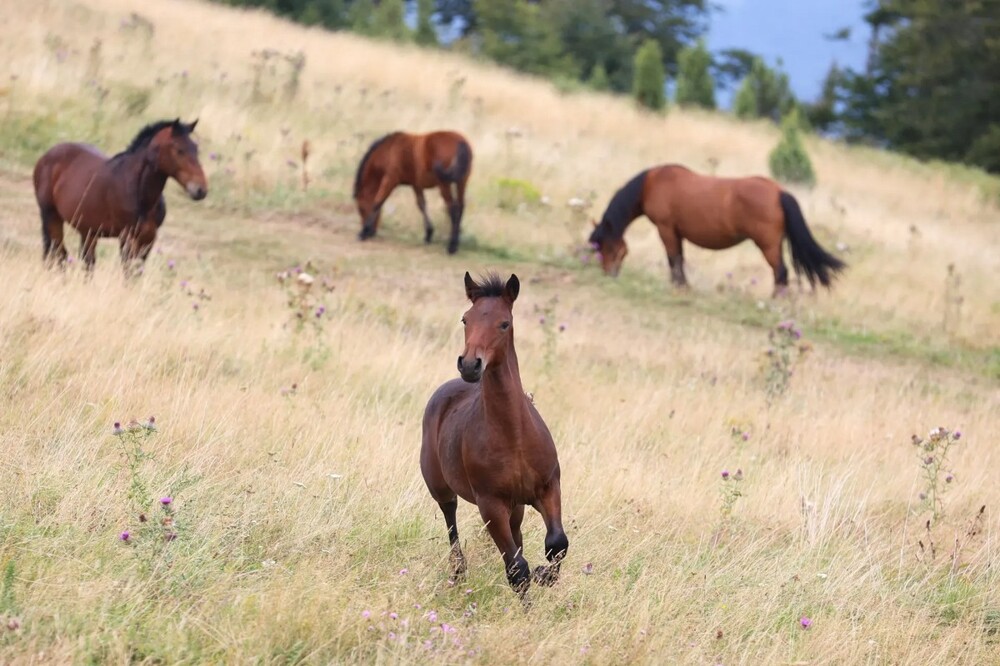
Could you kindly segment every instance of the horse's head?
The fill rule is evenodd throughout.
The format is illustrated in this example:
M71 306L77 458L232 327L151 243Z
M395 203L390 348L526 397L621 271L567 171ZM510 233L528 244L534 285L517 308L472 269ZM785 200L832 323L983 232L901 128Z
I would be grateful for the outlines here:
M147 157L157 170L169 177L174 178L185 190L192 199L197 200L204 199L208 191L206 177L198 159L198 147L191 136L198 120L186 125L178 119L158 132L150 142Z
M599 225L595 223L593 231L588 240L592 248L599 258L602 268L606 274L612 277L618 277L624 259L628 252L628 248L623 235L616 235L609 232L605 225Z
M503 361L511 341L513 333L512 320L512 306L519 293L519 280L514 274L504 283L497 274L490 274L479 284L466 271L465 278L466 295L473 304L461 319L465 328L465 348L462 355L458 357L458 369L465 382L475 383L480 380L487 367Z

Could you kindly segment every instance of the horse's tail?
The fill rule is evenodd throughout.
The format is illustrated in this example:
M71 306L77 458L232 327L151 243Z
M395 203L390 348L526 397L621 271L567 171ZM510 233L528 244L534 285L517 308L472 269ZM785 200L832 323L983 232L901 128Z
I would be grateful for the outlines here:
M789 241L794 267L799 274L805 274L811 285L815 286L816 279L825 287L830 287L835 276L847 266L844 262L830 254L819 245L809 230L797 200L789 193L782 191L779 197L785 220L785 233Z
M456 148L456 153L451 165L447 168L443 167L438 164L434 164L433 168L438 178L444 182L455 183L459 183L467 177L471 169L472 153L470 145L463 139L458 142Z

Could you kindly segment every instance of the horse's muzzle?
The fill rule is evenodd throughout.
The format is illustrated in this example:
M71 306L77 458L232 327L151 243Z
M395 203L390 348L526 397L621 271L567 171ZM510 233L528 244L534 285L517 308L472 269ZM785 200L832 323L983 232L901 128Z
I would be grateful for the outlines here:
M193 200L198 201L203 200L207 195L207 188L203 185L192 182L189 182L185 187L186 191Z
M481 379L483 370L482 358L475 358L473 363L467 363L465 357L459 356L457 366L463 380L469 383L476 383Z

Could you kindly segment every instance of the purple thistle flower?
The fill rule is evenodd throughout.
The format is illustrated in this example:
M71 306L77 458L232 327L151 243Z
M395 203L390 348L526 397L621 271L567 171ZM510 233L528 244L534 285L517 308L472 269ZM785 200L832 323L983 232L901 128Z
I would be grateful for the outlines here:
M199 304L196 302L195 301L192 305L192 307L194 311L198 311L200 308Z
M928 466L933 464L935 460L933 456L927 456L924 460L925 465L929 465Z
M388 634L388 638L391 640L395 640L396 636L395 632L389 632Z
M741 435L741 439L744 441L748 441L750 437L750 436L749 432L744 431Z
M723 470L721 474L722 479L724 480L728 480L730 476L730 474L727 470Z
M961 432L957 430L953 433L953 437L956 441L960 439L961 437Z
M215 152L210 152L209 155L209 159L213 161L218 161L220 158L219 154Z
M427 618L429 622L436 623L438 617L436 611L431 610L427 615Z
M540 316L542 317L539 317L539 323L540 325L544 325L546 321L546 319L544 316Z
M803 616L799 622L801 627L806 630L810 629L813 623L811 619L807 617Z
M169 496L165 496L160 499L160 503L165 507L171 505L173 501L172 497Z
M120 540L124 542L129 542L131 535L129 531L125 529L120 535Z
M176 265L174 260L172 259L167 261L167 266L169 270L174 270Z
M927 497L926 493L922 492L921 491L918 495L918 498L922 501L926 500L928 498Z
M316 318L320 318L322 317L326 310L325 306L320 305L322 306L317 307L315 314Z
M565 323L561 323L558 330L561 332L563 332L566 330L567 326Z
M389 618L393 620L399 619L398 618L398 614L395 612L390 612L389 614Z
M124 431L121 426L121 423L116 421L114 424L113 429L113 435L118 436L124 433Z
M368 610L364 610L361 614L362 618L367 619L371 616L371 612Z
M404 575L408 574L408 569L406 568L404 568L399 571L399 575Z
M948 473L945 478L945 482L948 483L952 483L954 479L954 475L950 473Z

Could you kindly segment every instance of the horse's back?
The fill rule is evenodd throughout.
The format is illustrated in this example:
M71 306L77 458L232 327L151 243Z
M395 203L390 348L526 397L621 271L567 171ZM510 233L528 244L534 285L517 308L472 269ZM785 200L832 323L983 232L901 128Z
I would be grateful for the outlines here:
M41 156L36 163L33 174L34 182L37 194L41 195L46 186L54 189L60 181L67 177L72 178L75 173L85 173L89 174L106 163L107 157L92 145L80 143L61 143L54 146Z

